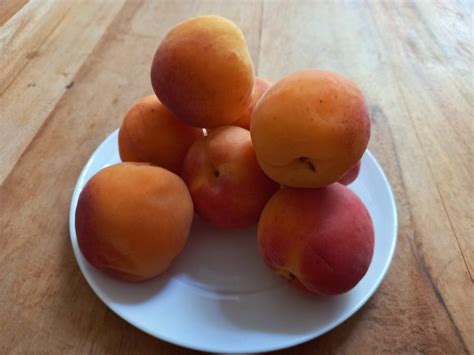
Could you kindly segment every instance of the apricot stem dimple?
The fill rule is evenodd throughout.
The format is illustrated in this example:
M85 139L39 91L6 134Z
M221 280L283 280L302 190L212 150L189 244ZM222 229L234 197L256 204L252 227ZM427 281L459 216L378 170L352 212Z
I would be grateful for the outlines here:
M306 164L309 170L311 170L313 172L317 171L316 170L314 163L308 158L306 157L302 157L298 158L301 162Z
M279 276L288 281L291 282L297 277L292 273L290 271L279 269L280 270L276 270L276 272Z
M219 177L220 173L216 168L214 171L214 175L216 178Z

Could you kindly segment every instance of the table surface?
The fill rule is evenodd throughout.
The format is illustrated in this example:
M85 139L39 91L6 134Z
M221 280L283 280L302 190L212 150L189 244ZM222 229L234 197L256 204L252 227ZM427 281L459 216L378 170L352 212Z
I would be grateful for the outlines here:
M68 216L71 193L80 171L98 144L120 124L125 112L137 98L151 93L149 66L156 46L171 25L196 14L218 13L233 20L244 30L258 75L274 81L290 71L311 67L331 69L350 77L360 85L370 106L372 135L369 147L381 164L393 188L399 211L399 241L392 267L378 291L357 314L327 335L281 353L411 353L456 354L474 352L473 101L473 44L474 18L472 1L265 1L190 1L112 0L81 1L1 0L0 9L0 353L50 353L177 354L189 351L145 335L115 315L93 294L78 268L69 243Z

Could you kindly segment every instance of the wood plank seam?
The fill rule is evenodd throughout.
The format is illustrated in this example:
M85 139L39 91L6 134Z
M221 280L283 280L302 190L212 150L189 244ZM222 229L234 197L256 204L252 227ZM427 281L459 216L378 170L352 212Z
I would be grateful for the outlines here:
M44 37L39 45L34 51L37 52L41 50L41 48L44 44L51 36L55 31L57 28L64 20L73 7L73 5L71 5L64 13L54 26L53 26L48 34ZM6 86L3 91L0 92L0 96L2 96L15 81L17 78L22 72L31 62L36 56L27 56L27 60L17 73L13 76L11 80Z
M16 166L24 157L29 151L32 145L38 137L41 137L42 133L47 127L50 122L54 116L57 108L57 104L52 111L48 114L42 123L39 127L35 132L31 139L16 161L15 164L4 178L3 181L0 181L0 187L6 186L8 185L8 181L10 177L14 171Z
M427 280L440 304L447 315L454 328L456 335L459 339L466 353L466 354L470 354L469 349L459 328L453 318L448 308L440 291L436 285L434 281L426 267L425 263L423 262L422 258L417 251L417 247L413 243L416 238L415 236L416 232L414 232L413 239L409 239L409 243L412 254L423 275ZM409 220L411 225L414 225L413 219L411 213L409 213Z
M455 322L447 306L441 293L437 287L435 282L428 271L416 246L416 236L414 231L412 238L408 238L409 245L413 256L422 273L428 282L440 304L447 315L455 330L456 334L460 340L467 354L469 354L468 347L459 328ZM398 155L398 151L396 148L392 128L389 120L387 126L390 138L390 143L395 154L395 166L397 167L397 171L401 172L402 170L400 159ZM405 182L402 174L399 175L401 186L405 196L408 195ZM408 212L408 221L411 226L415 226L412 214L409 210ZM407 204L411 205L409 199ZM380 111L381 109L377 106Z
M465 347L469 350L468 343L468 339L466 339L462 336L461 327L456 322L453 314L451 314L451 308L449 308L442 294L438 288L433 288L436 296L439 296L446 308L449 318L461 335L462 341ZM408 106L406 98L403 94L401 85L397 76L393 72L393 76L395 79L396 88L401 97L403 109L408 115L411 129L417 132L414 128L414 120ZM428 164L426 150L421 142L419 134L416 134L415 137L423 155L423 158L428 166L428 170L433 178L433 171L430 165ZM413 253L429 276L429 272L424 261L424 257L417 252L416 253L414 248ZM397 64L391 56L388 55L389 61L388 65L393 68L397 68ZM439 186L435 180L434 183L438 195L441 199ZM405 191L407 185L402 174L402 184ZM460 245L456 234L455 237L458 251L460 249ZM416 208L408 198L410 209ZM463 258L463 263L465 270L467 267L466 260ZM448 216L444 205L443 208L443 212L446 217ZM398 149L396 150L397 160L400 160ZM430 277L429 279L433 282L433 286L436 287L435 281ZM368 8L372 7L369 1L367 3ZM453 230L451 222L448 229ZM412 214L410 212L410 219L413 220ZM375 20L372 15L372 21L376 21ZM378 29L378 26L374 27ZM414 241L416 245L416 239Z
M454 320L449 309L448 308L443 296L437 287L434 280L431 276L422 257L417 251L417 248L414 248L410 242L410 244L413 250L413 254L422 271L426 274L426 276L429 281L436 296L440 301L441 304L444 308L457 333L458 333L462 343L468 354L470 353L467 345L458 326ZM398 80L396 80L398 90L403 102L404 108L408 115L417 139L423 154L424 159L432 176L433 176L433 172L427 158L425 150L420 140L420 138L414 126L413 119L407 105L405 96L403 94L400 86ZM442 196L441 196L438 184L434 178L432 179L439 197L442 202L444 212L449 221L451 230L455 236L458 249L460 253L468 275L472 278L469 272L465 258L460 247L458 238L454 231L453 227L446 210ZM412 220L412 216L410 212L410 220ZM415 241L416 243L416 235L414 234ZM442 275L439 273L438 278ZM412 204L408 201L410 205ZM404 185L403 178L402 180Z
M415 135L418 141L421 148L425 162L432 176L432 179L438 195L440 199L444 211L450 226L450 228L454 235L457 243L457 247L463 260L467 273L472 283L474 282L473 276L471 274L463 251L460 243L459 238L455 230L450 216L447 210L444 199L439 187L439 183L437 182L431 166L427 157L426 150L421 139L417 130L412 116L410 111L409 111L405 96L402 89L399 84L398 80L396 80L398 91L399 93L413 129Z
M30 141L21 154L18 158L15 165L22 160L23 157L27 154L31 147L33 142L42 135L44 131L50 123L50 122L54 117L61 104L61 97L55 106L47 116ZM101 40L97 42L93 49L91 51L91 55L95 52L98 47L102 45L102 42L109 40L107 36L109 33L107 29L104 36ZM4 182L0 182L0 187L3 185L7 185L7 181L15 168L14 166L5 177L3 181ZM78 69L76 75L82 71L84 66L88 63L86 59ZM147 38L145 37L156 38L153 36L147 36L139 34L131 34L136 36L139 38ZM67 16L67 12L54 28L48 36L49 37L54 31L61 21ZM115 20L108 25L108 29L115 25ZM123 7L117 15L117 18L123 10ZM68 92L66 90L62 96ZM74 83L74 77L71 82ZM46 43L47 38L45 38Z
M25 131L29 138L24 140L23 144L11 148L14 154L8 162L8 155L2 172L0 170L0 186L3 185L5 178L9 176L19 158L23 155L24 151L32 141L30 138L35 136L38 128L42 125L47 118L51 110L52 101L43 101L39 99L40 93L36 92L35 96L40 102L33 114L35 119L31 121L34 126L25 126ZM75 23L90 23L90 16L86 17L79 17L75 16L73 10L68 10L62 19L55 24L55 28L49 35L39 48L45 52L44 46L48 45L52 45L56 54L55 58L59 60L62 54L58 45L58 36L68 36L70 35L88 38L87 36L97 36L96 30L92 29L90 33L86 35L83 31L73 30L69 23L65 19L69 19ZM68 73L62 73L63 77L59 77L60 73L56 73L52 70L47 72L49 76L54 76L56 80L52 89L56 92L54 101L57 101L64 93L64 87L71 83L73 76L77 70L81 68L85 60L85 56L81 62L65 62L67 68L71 67L74 72ZM30 71L35 72L33 62L31 66L25 66L19 74L17 79L10 84L10 90L6 91L0 98L3 100L12 95L13 89L19 85L23 85L23 80L27 80L27 76ZM105 11L105 4L98 3L94 6L94 2L77 2L78 9L85 9L85 11L91 11L91 9L96 7L101 9L101 11ZM112 21L108 22L113 14L110 10L107 15L102 18L109 24L96 22L98 27L107 26L104 30L106 30ZM124 1L117 1L111 8L117 10L123 5ZM60 88L62 80L71 74L71 78ZM95 43L90 46L84 46L93 50L98 43ZM45 63L45 57L39 59ZM19 114L28 115L24 111ZM64 28L66 34L61 34ZM7 122L2 122L3 125L7 125ZM20 83L18 78L22 78ZM3 141L4 145L7 142Z
M2 0L5 2L2 4L0 4L0 27L2 26L18 13L27 3L30 0Z

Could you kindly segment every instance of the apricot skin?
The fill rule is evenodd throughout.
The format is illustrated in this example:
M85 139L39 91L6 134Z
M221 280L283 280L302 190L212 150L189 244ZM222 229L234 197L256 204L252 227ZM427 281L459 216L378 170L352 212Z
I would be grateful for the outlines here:
M338 182L342 184L347 186L356 180L359 174L361 166L361 161L358 161L355 166L350 169Z
M320 189L305 189L283 188L276 192L266 205L259 222L258 231L258 239L259 249L265 263L272 269L299 287L303 287L313 293L324 295L334 295L344 293L355 287L367 271L372 259L374 244L374 231L370 214L360 199L350 189L339 183L335 183Z
M254 108L260 99L263 95L271 86L271 82L268 81L262 78L256 77L253 90L251 95L249 99L249 102L246 108L239 117L233 124L233 125L241 127L250 130L250 124L252 112Z
M225 126L213 130L207 136L196 141L190 149L185 159L182 176L188 187L194 202L196 212L203 218L215 226L222 228L243 228L257 223L262 210L269 198L280 187L265 175L258 164L248 131L240 127L232 126Z
M118 140L120 157L125 162L146 162L169 170L176 174L180 174L184 158L189 148L196 139L204 135L201 129L189 126L179 120L165 107L159 101L156 96L152 95L140 99L131 107L127 113L119 130Z
M305 188L317 188L326 186L341 179L361 158L367 147L370 135L370 121L366 104L361 92L353 82L334 73L318 70L305 70L288 75L273 85L259 101L252 114L250 129L258 161L266 174L275 181L287 186Z
M121 163L103 169L89 180L80 194L76 210L75 223L78 245L86 260L93 266L114 277L127 281L142 281L156 276L164 272L183 248L187 240L193 216L193 207L191 198L184 182L176 175L164 169L143 164Z
M220 16L200 16L183 22L172 28L159 45L154 57L151 70L151 82L156 95L165 106L179 118L188 124L196 127L209 128L231 124L238 118L239 113L245 109L253 88L254 76L253 64L250 55L243 33L234 23Z

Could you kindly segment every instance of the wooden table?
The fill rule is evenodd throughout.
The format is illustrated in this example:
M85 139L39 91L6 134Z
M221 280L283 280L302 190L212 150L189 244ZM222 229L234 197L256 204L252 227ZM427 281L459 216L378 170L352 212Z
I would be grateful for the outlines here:
M98 0L93 1L55 0L0 0L0 353L178 354L189 351L150 337L114 315L92 292L78 268L69 243L68 218L71 193L79 173L96 146L119 125L128 106L138 98L152 92L149 80L149 66L156 46L168 29L179 21L198 14L218 13L235 21L245 32L258 75L274 81L293 70L312 67L331 69L355 79L367 96L373 125L370 148L383 167L393 187L400 215L397 253L387 277L372 299L352 318L324 336L281 353L351 353L409 353L458 354L474 352L474 275L473 86L473 1L302 1L204 1Z

